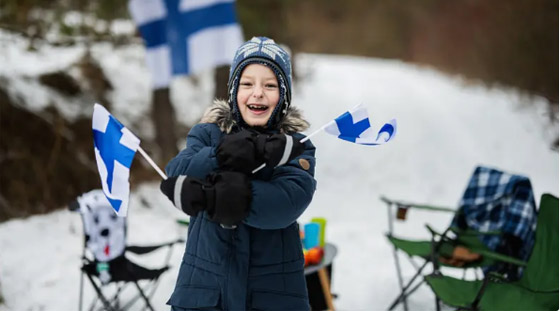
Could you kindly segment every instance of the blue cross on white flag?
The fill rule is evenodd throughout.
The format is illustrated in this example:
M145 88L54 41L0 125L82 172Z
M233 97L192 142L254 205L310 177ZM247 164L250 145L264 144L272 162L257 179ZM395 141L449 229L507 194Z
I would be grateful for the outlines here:
M103 191L118 216L125 217L127 214L130 186L129 182L130 168L135 154L140 145L140 140L107 111L103 106L95 103L92 121L94 148L96 160L100 176Z
M397 128L395 119L393 119L383 125L376 133L372 127L371 128L367 110L362 104L360 104L348 111L326 125L324 129L326 132L339 138L345 140L355 143L365 145L379 145L387 143L395 137Z
M237 22L235 11L235 0L129 0L129 10L141 33L146 45L146 63L152 74L153 87L157 89L168 86L173 75L187 75L216 66L230 64L237 48L244 42L241 28Z

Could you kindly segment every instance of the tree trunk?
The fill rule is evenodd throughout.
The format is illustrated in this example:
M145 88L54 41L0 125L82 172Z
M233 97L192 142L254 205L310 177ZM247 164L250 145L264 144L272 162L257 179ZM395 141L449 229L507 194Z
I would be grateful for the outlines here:
M178 153L177 142L177 138L175 130L176 127L175 112L170 100L169 92L169 88L162 88L153 91L152 100L152 120L154 124L156 134L155 139L160 149L159 162L162 163L166 163Z

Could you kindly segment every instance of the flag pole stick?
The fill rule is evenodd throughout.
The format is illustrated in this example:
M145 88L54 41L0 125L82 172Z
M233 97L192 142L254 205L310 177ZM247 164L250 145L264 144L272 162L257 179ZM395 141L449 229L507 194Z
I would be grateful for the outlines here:
M325 127L329 125L332 121L330 121L317 130L303 138L300 142L303 143L308 140L313 136L314 136L320 132L324 130Z
M309 135L300 140L300 143L303 143L310 139L311 137L324 130L325 127L329 125L332 121L324 125L320 128ZM252 173L253 174L259 171L265 167L267 163L263 163L258 167L253 170Z
M318 133L322 131L329 125L335 121L330 121L324 125L320 128L309 135L303 138L300 142L303 143L308 140L313 136L314 136ZM357 105L350 110L350 111L354 110L362 104L357 104Z
M158 172L161 177L165 180L167 179L167 177L163 172L155 163L151 158L150 156L146 154L144 150L139 146L138 145L138 150L140 153L149 164Z

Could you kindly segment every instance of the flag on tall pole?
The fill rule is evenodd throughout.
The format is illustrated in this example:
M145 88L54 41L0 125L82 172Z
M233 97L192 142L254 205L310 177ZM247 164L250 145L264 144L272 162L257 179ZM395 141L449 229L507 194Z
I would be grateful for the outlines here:
M187 75L216 66L230 64L237 48L244 42L241 28L237 21L235 11L235 0L129 0L129 10L146 44L146 57L147 65L152 74L152 81L154 89L167 87L173 75Z
M95 103L92 124L95 156L100 176L103 191L117 215L123 217L127 215L130 188L129 179L131 165L136 152L139 148L140 140L107 111L103 106Z

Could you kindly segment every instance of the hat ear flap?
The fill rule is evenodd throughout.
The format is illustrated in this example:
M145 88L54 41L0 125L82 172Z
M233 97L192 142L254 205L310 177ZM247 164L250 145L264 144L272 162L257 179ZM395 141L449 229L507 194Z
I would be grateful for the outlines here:
M238 105L236 96L237 94L239 76L235 76L237 77L233 77L233 80L229 86L228 93L228 104L230 108L230 112L232 117L236 124L241 125L245 124L245 123L241 115Z
M286 82L280 71L273 69L278 80L280 87L280 97L279 101L272 114L267 124L268 127L273 128L280 128L282 121L285 116L290 105L290 98L289 93L290 91Z
M278 111L274 117L274 119L275 119L273 124L277 127L281 127L281 122L287 113L288 108L290 103L285 100L284 99L281 103L281 104Z

